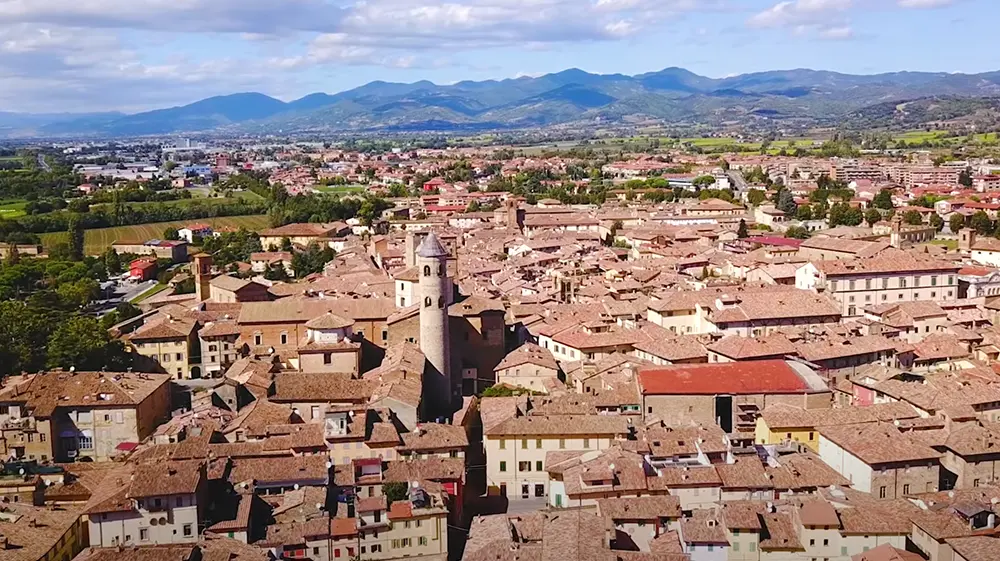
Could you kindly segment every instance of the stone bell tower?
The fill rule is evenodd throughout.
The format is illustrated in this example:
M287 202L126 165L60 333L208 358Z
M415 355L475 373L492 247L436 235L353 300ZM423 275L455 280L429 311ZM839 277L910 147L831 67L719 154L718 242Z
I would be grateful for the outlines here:
M447 261L449 254L434 233L430 233L417 250L416 263L419 273L420 323L420 347L428 362L423 383L424 402L433 416L452 414L457 408L456 404L460 399L460 387L451 376L451 352L448 307L452 282L448 275Z

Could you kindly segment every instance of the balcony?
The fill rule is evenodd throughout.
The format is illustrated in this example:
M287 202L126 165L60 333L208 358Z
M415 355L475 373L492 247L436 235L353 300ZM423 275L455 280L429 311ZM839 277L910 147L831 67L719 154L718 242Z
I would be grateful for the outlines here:
M34 417L23 417L25 418L14 419L10 419L0 424L0 429L7 430L17 430L15 429L34 431L36 428L37 423Z
M151 501L146 501L142 503L142 508L149 512L165 512L169 510L168 502L163 500L160 504L156 504Z

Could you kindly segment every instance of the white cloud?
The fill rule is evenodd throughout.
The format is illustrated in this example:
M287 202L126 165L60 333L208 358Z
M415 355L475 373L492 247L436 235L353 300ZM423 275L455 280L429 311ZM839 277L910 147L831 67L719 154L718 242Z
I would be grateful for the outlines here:
M921 9L938 8L948 6L954 3L954 0L898 0L898 5L904 8Z
M830 15L847 11L852 5L852 0L787 0L778 3L767 9L752 16L747 22L750 27L763 28L772 28L802 25L820 24L829 19Z

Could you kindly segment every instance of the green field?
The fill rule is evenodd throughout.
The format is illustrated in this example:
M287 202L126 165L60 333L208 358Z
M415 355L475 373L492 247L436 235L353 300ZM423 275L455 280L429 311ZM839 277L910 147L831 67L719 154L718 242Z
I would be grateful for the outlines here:
M253 215L243 216L208 218L187 220L88 230L85 233L85 252L89 255L97 255L103 252L115 242L126 242L139 243L152 239L162 238L164 230L168 228L181 228L189 224L199 223L210 224L214 229L226 226L236 228L243 227L252 230L259 230L269 227L266 215ZM40 234L42 245L48 248L57 243L67 242L67 234L62 232Z
M961 134L957 136L949 136L949 131L941 130L933 130L929 131L919 130L913 130L894 135L893 141L904 140L909 143L935 142L934 141L956 145L964 143L969 140L969 136ZM972 135L972 141L980 143L995 143L998 139L997 133L980 133Z
M250 192L245 193L235 193L232 198L218 198L196 197L189 199L181 199L165 201L150 201L128 202L127 205L140 207L151 205L161 205L165 206L190 207L194 206L205 207L224 206L238 203L242 201L259 201L263 199L260 196ZM94 208L107 208L113 206L113 203L99 203L91 206Z
M26 201L18 200L0 200L0 218L16 218L26 215L25 211Z
M328 185L324 186L318 185L314 187L314 190L321 193L334 194L353 194L360 193L366 190L368 186L357 184L352 185Z
M904 140L907 142L924 142L938 140L948 134L947 131L939 130L926 131L922 130L915 130L906 132L893 136L894 141Z
M935 239L928 242L930 244L943 246L950 250L954 250L958 249L958 240L940 239Z

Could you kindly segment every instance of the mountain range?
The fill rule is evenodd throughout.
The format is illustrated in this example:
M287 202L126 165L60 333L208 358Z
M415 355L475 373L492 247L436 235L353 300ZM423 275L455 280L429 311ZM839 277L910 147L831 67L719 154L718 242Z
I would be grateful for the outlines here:
M575 69L539 76L438 85L427 81L411 83L374 82L337 94L315 93L287 103L260 93L243 93L209 98L187 105L134 114L108 113L35 115L0 112L0 136L83 136L118 137L213 131L239 133L520 129L545 126L647 122L719 124L750 119L787 120L801 119L816 123L832 123L864 113L872 106L881 114L898 102L926 98L959 99L1000 97L1000 72L970 74L903 72L872 75L855 75L803 69L754 73L717 79L702 76L674 66L657 72L629 76L620 74L594 74Z

